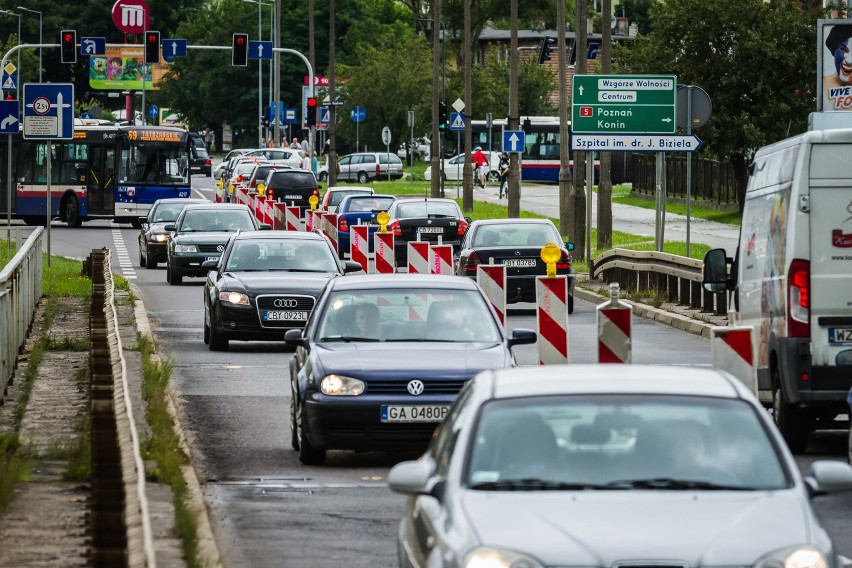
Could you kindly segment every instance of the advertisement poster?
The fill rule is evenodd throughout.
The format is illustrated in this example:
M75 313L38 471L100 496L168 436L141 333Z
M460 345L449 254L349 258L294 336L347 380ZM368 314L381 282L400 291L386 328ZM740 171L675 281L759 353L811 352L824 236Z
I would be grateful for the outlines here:
M143 89L143 68L145 69L144 86L145 91L157 90L157 83L165 72L165 66L161 64L144 65L143 46L125 45L127 46L107 46L105 55L91 56L89 73L91 89L118 90L130 90L139 91Z

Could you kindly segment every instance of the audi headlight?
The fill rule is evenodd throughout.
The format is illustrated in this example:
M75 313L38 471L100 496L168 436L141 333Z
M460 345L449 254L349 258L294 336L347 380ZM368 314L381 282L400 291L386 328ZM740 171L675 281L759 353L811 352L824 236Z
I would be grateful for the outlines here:
M158 233L156 234L152 234L152 240L158 242L166 242L168 239L168 235L164 233Z
M466 568L544 568L542 564L530 557L516 552L492 548L477 548L467 555L463 567Z
M197 246L192 244L189 245L177 244L176 243L174 251L177 253L194 253L198 252Z
M249 298L246 294L240 292L232 291L223 291L219 293L219 301L225 302L236 305L250 305Z
M810 546L803 545L786 548L776 551L762 558L755 563L755 568L827 568L828 564L827 560L822 552Z
M329 396L356 396L360 395L364 392L365 386L364 382L358 379L339 375L332 374L324 377L321 382L320 387L322 393Z

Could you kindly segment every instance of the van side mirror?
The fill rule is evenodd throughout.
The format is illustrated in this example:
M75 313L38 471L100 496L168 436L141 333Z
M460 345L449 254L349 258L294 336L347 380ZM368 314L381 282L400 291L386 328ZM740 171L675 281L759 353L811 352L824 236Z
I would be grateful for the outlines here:
M717 293L727 291L730 287L730 280L728 274L729 261L723 248L709 250L705 255L704 259L702 284L706 291Z
M566 250L570 251L574 250L575 246L573 242L566 241L564 242Z

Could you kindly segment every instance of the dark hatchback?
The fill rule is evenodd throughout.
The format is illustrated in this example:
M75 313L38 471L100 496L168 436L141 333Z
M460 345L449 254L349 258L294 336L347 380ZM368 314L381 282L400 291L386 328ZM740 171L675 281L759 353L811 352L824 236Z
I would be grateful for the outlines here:
M512 346L536 342L536 332L517 328L507 336L488 300L472 280L455 276L400 274L360 275L329 280L304 330L288 330L285 341L297 346L290 364L291 389L291 443L304 464L322 464L327 450L342 449L361 451L378 450L418 451L424 448L463 386L480 371L516 366Z
M277 169L270 172L264 184L267 199L299 206L302 213L310 207L309 198L316 195L319 200L320 187L315 176L311 171L296 169Z
M203 139L198 133L189 133L190 147L190 170L191 174L202 174L208 177L212 177L212 162Z
M209 203L206 199L192 198L166 198L158 200L154 203L147 216L139 218L141 230L138 237L139 253L139 267L156 268L158 262L165 262L167 258L167 245L169 234L165 229L165 225L174 223L184 206L194 204L204 204Z
M169 284L180 285L184 276L206 276L208 268L202 266L203 262L220 258L232 232L263 229L270 229L270 226L258 222L247 206L240 204L210 204L204 205L191 205L185 207L173 225L166 225L165 230L169 232L167 260L167 280Z
M453 199L431 198L411 199L399 199L392 204L388 211L390 218L388 228L394 235L394 247L397 266L404 266L407 262L407 242L419 240L435 244L452 244L454 253L458 251L460 242L471 220L464 217L457 203Z
M237 233L231 237L220 259L205 262L203 266L208 272L204 292L204 340L211 351L228 350L229 340L252 341L283 341L285 330L303 328L318 296L329 279L345 273L360 271L360 265L352 262L341 263L336 257L328 239L317 233L286 231L252 231Z
M574 246L572 242L563 242L555 225L549 219L490 219L474 221L469 227L462 241L458 255L454 258L455 274L476 279L477 265L491 263L506 265L506 295L508 303L536 302L535 279L546 274L547 265L541 258L542 248L549 242L559 246L561 257L556 263L556 274L568 277L568 312L572 314L574 306L573 296L575 281L570 252Z

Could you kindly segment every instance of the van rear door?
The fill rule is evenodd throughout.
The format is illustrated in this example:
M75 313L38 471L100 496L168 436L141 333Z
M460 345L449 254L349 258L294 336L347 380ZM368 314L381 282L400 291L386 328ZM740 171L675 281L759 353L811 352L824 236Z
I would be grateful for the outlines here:
M809 297L812 347L812 364L823 366L852 365L852 177L852 144L815 144L812 148L809 206L810 210L810 284Z

